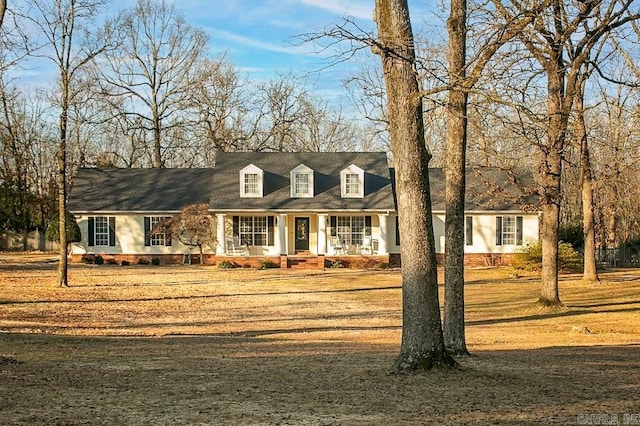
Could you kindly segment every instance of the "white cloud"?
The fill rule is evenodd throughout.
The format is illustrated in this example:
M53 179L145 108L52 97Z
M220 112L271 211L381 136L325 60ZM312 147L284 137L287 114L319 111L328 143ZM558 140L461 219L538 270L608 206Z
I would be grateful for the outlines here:
M280 53L291 54L300 54L293 47L271 43L261 40L237 34L224 30L208 27L210 33L214 38L214 44L215 42L215 37L236 43L240 45L256 48L262 50Z
M355 18L371 20L373 15L373 2L371 1L364 2L351 0L301 0L303 4L322 9L341 15L351 16Z

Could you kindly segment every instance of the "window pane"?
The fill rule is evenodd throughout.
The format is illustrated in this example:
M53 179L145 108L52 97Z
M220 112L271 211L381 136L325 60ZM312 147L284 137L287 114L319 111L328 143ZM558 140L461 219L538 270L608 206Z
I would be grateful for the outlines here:
M258 194L258 175L254 173L247 173L245 174L244 175L244 193L247 194Z
M95 217L95 246L109 246L109 234L108 217Z
M164 246L165 244L166 238L164 233L155 233L150 235L150 246ZM165 218L161 216L154 216L150 218L150 225L152 229Z
M347 245L351 245L362 244L363 239L365 232L365 217L361 216L337 216L337 228L336 233L340 240Z
M349 173L345 175L345 193L348 194L359 194L359 175L357 174Z
M515 217L511 216L503 216L503 245L514 245L516 240L516 222Z
M239 219L239 234L241 244L246 244L252 246L268 246L268 225L266 216L249 217L245 216L241 216Z
M295 173L294 176L294 190L295 194L305 195L309 193L309 178L308 174L304 173Z

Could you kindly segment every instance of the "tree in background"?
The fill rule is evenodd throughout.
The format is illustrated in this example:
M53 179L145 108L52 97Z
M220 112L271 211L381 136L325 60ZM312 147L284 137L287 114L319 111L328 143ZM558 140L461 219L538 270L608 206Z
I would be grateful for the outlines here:
M192 247L198 247L200 256L200 263L203 264L203 246L207 244L215 244L216 238L212 218L209 212L209 206L205 203L195 204L184 207L179 214L164 220L159 223L151 229L150 234L159 233L163 233L170 238L177 238L182 244Z
M33 54L51 61L58 68L59 90L56 102L59 111L58 128L57 177L58 205L60 237L59 286L68 287L68 266L66 233L61 231L66 229L67 174L67 151L69 120L69 112L71 105L76 99L80 89L76 86L78 76L91 60L106 50L105 40L109 39L109 34L99 34L91 30L96 27L96 18L103 3L97 0L90 1L78 0L30 0L36 13L29 13L28 18L38 29L46 41L42 46L37 46Z
M191 93L196 89L197 65L204 57L208 40L206 33L201 29L189 25L173 3L166 0L138 0L137 5L124 13L115 24L118 47L104 55L105 60L96 62L94 71L99 73L95 80L99 85L99 90L117 110L117 115L126 116L128 125L142 131L141 136L151 143L150 151L153 167L167 167L167 157L182 138L178 138L186 125L193 124L187 115Z
M81 242L82 238L80 229L73 215L66 211L66 218L65 222L66 226L66 245L65 249L68 254L70 252L71 244L77 242ZM47 241L60 242L60 234L59 221L56 214L46 230L46 234L45 234Z

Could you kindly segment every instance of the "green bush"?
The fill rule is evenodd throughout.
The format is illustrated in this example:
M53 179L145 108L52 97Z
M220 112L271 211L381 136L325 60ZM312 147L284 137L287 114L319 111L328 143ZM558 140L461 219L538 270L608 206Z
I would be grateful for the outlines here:
M98 255L96 255L94 259L94 264L98 265L102 265L104 264L104 260L102 256Z
M270 260L264 260L266 261L262 261L260 267L258 268L262 270L267 269L278 268L281 266Z
M332 269L343 268L344 266L343 262L341 260L337 259L337 260L332 261L329 266Z
M129 266L130 264L131 263L127 260L122 260L121 263L122 266Z
M225 260L222 261L218 263L218 268L223 269L230 269L235 268L235 264L229 261Z
M79 227L74 216L67 211L66 215L66 236L68 244L81 241L81 232ZM51 222L49 224L46 230L45 235L48 241L56 242L60 242L59 225L59 216L55 215Z
M540 271L542 267L542 242L532 244L528 244L514 254L513 265L514 269L529 271ZM578 272L582 271L583 261L579 253L568 243L560 242L558 256L558 267L560 272Z
M153 257L151 260L151 264L155 266L161 265L160 264L160 259L157 257Z
M570 244L574 248L578 250L583 249L584 245L584 236L583 227L582 223L576 222L560 225L559 232L559 240Z

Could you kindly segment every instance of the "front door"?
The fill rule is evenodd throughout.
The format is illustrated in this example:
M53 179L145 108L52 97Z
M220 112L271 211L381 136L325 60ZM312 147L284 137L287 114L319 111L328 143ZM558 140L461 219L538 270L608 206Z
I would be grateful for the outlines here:
M309 251L309 225L310 221L308 217L295 217L295 252L304 251Z

